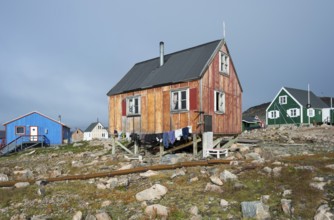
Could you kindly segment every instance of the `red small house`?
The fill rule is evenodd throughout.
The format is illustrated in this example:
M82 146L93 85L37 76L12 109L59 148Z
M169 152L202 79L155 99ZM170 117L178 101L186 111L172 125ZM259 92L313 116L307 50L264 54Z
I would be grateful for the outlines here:
M191 126L193 133L200 133L204 131L211 131L215 134L228 135L234 135L242 132L242 88L225 40L218 40L169 54L164 55L164 43L160 42L160 57L148 60L135 64L132 68L107 94L109 98L109 128L112 133L116 130L120 132L132 132L142 134L160 133Z

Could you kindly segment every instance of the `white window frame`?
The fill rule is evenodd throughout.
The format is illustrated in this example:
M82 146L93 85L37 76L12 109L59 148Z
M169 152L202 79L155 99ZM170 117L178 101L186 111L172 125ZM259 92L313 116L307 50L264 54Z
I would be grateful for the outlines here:
M287 95L282 95L284 96L279 96L279 104L284 105L282 104L287 104Z
M226 97L225 99L225 94L224 92L215 90L214 93L214 111L219 114L221 114L225 113L225 107L226 107L225 105L226 101L225 103Z
M230 59L228 55L228 54L225 53L221 51L219 53L219 72L229 75Z
M131 96L126 98L126 112L127 116L131 116L140 115L141 113L141 100L140 96ZM137 105L136 103L137 101Z
M175 90L171 91L170 106L170 108L172 112L189 111L189 98L190 100L189 93L189 89L187 88L188 89L183 89ZM185 99L182 99L182 95L186 94L184 95L186 95ZM185 107L181 105L184 104L185 104Z
M279 111L277 110L271 110L273 111L269 111L268 114L268 118L271 119L275 119L279 118Z
M299 117L300 115L300 109L296 108L291 108L293 109L288 109L287 112L288 116L291 117Z
M15 126L15 134L18 135L25 135L26 134L26 130L25 126ZM18 128L22 128L23 130L22 134L21 132L17 132L18 130Z
M308 109L307 110L307 116L310 117L315 117L315 109L311 108L310 108Z

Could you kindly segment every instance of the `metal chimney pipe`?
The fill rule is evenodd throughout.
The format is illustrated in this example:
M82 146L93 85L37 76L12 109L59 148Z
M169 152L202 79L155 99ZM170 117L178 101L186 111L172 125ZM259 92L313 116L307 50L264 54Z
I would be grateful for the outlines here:
M164 42L161 41L160 44L160 66L163 66L164 64Z

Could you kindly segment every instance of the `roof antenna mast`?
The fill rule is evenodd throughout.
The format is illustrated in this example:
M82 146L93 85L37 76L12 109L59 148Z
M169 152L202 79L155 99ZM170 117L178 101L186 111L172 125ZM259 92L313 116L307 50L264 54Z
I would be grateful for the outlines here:
M225 43L226 34L225 29L225 21L223 21L223 39Z

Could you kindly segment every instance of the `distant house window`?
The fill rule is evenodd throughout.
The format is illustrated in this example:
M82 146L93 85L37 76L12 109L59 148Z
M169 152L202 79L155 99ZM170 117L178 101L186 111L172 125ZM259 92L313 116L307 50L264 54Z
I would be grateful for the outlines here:
M288 116L291 117L296 117L300 116L300 110L296 108L292 108L294 109L288 109L287 112Z
M105 133L102 133L102 137L105 137Z
M219 54L220 61L219 64L219 71L226 74L229 74L229 56L225 53L220 51Z
M313 108L309 108L308 110L307 108L307 116L310 117L314 117L315 115L315 110Z
M126 99L127 111L127 115L140 115L140 96L135 96L137 97L129 97Z
M188 89L183 90L173 91L171 93L171 111L184 111L189 109L189 100Z
M15 129L16 136L17 135L24 135L25 133L25 127L23 126L17 126Z
M269 111L268 114L268 118L271 119L275 119L279 118L279 111L275 110L271 110L273 111Z
M224 113L225 111L225 93L220 91L214 91L214 97L215 101L214 102L214 106L215 112L220 113Z
M283 105L281 104L287 104L287 96L285 95L283 96L279 96L279 104Z

